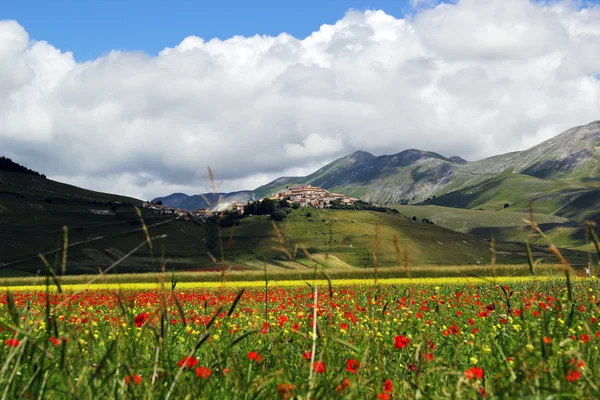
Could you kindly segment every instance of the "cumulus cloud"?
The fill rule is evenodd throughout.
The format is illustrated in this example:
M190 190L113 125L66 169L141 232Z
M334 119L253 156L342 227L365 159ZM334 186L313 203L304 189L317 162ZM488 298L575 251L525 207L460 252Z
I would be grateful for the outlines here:
M463 0L456 3L433 6L419 0L417 14L398 19L379 11L351 12L333 25L324 25L304 39L286 34L209 40L191 36L153 56L140 52L111 52L95 60L77 63L71 53L62 51L43 41L31 41L25 27L14 21L0 21L0 152L57 179L99 190L147 198L179 191L195 193L203 191L207 164L213 168L225 191L251 189L278 176L309 172L335 158L359 149L386 155L412 147L473 159L525 148L570 128L600 118L600 6L576 7L576 2L530 2L523 0Z

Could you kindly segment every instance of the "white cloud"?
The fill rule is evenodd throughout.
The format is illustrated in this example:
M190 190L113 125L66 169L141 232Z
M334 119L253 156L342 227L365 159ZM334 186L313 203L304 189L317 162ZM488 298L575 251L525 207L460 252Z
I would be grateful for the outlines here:
M285 155L295 158L305 159L313 157L327 156L331 154L336 154L344 150L344 144L341 136L326 136L315 133L311 133L307 137L303 139L301 144L295 143L284 143L284 147Z
M524 0L466 0L434 7L419 1L417 14L400 20L380 11L350 12L334 25L325 25L303 40L284 33L276 37L261 36L206 40L192 36L154 56L138 52L112 52L91 62L75 63L72 53L59 51L48 42L31 42L25 29L15 21L0 21L0 152L56 178L90 188L148 198L176 191L195 193L203 190L206 165L212 166L224 190L251 189L289 171L305 173L337 157L359 149L379 154L394 153L411 147L474 159L527 147L571 127L599 119L600 98L600 6L579 9L574 2L531 3Z

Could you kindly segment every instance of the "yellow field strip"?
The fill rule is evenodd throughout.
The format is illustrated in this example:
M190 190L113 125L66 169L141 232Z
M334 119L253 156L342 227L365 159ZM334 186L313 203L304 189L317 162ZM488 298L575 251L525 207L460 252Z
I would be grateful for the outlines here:
M530 282L541 282L565 279L559 276L504 276L500 277L451 277L429 278L400 278L378 279L378 285L397 285L401 286L412 285L462 285L485 284L510 284ZM153 290L161 288L158 283L100 283L98 284L68 284L62 285L63 290L70 291L93 290ZM231 281L226 283L216 282L181 282L177 283L176 289L244 288L258 288L266 286L264 281ZM293 287L306 286L306 283L328 286L328 281L320 279L315 281L309 280L292 280L268 281L269 287ZM370 285L375 285L374 279L337 279L331 281L333 286ZM27 286L11 286L1 287L0 291L42 291L47 289L45 285L29 285ZM56 286L50 286L48 290L57 291ZM170 282L165 282L166 288L170 287ZM573 277L573 280L586 279Z

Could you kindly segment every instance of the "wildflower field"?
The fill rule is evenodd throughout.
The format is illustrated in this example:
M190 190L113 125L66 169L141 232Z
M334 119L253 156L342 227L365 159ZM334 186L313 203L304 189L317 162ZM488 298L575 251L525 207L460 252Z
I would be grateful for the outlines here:
M349 398L362 399L436 398L599 397L600 317L598 283L595 278L570 280L561 277L467 279L351 281L297 281L293 284L265 283L205 286L173 283L120 288L96 286L92 289L56 286L6 289L1 298L0 395L2 399L122 398L159 399Z

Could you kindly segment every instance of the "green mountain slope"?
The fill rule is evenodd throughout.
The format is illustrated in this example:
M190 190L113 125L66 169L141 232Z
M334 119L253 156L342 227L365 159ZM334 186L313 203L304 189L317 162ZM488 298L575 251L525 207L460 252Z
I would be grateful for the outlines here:
M329 164L312 174L305 177L287 178L281 178L267 185L258 188L255 192L258 197L263 197L271 194L290 184L309 184L369 201L385 203L397 203L403 200L409 201L414 197L421 198L445 186L450 180L456 171L462 164L460 160L453 161L436 153L411 149L392 155L386 155L377 157L365 152L356 152Z
M490 211L454 208L450 207L427 205L396 205L392 207L410 217L414 216L420 220L426 218L438 225L461 232L489 239L493 236L499 240L523 243L527 240L540 245L547 245L546 240L540 235L534 232L523 220L531 218L529 212L523 211L509 211L510 208L497 211ZM586 245L585 227L580 223L561 216L534 213L534 219L546 235L550 237L555 245L565 248L574 248L584 250L593 250L592 245Z

